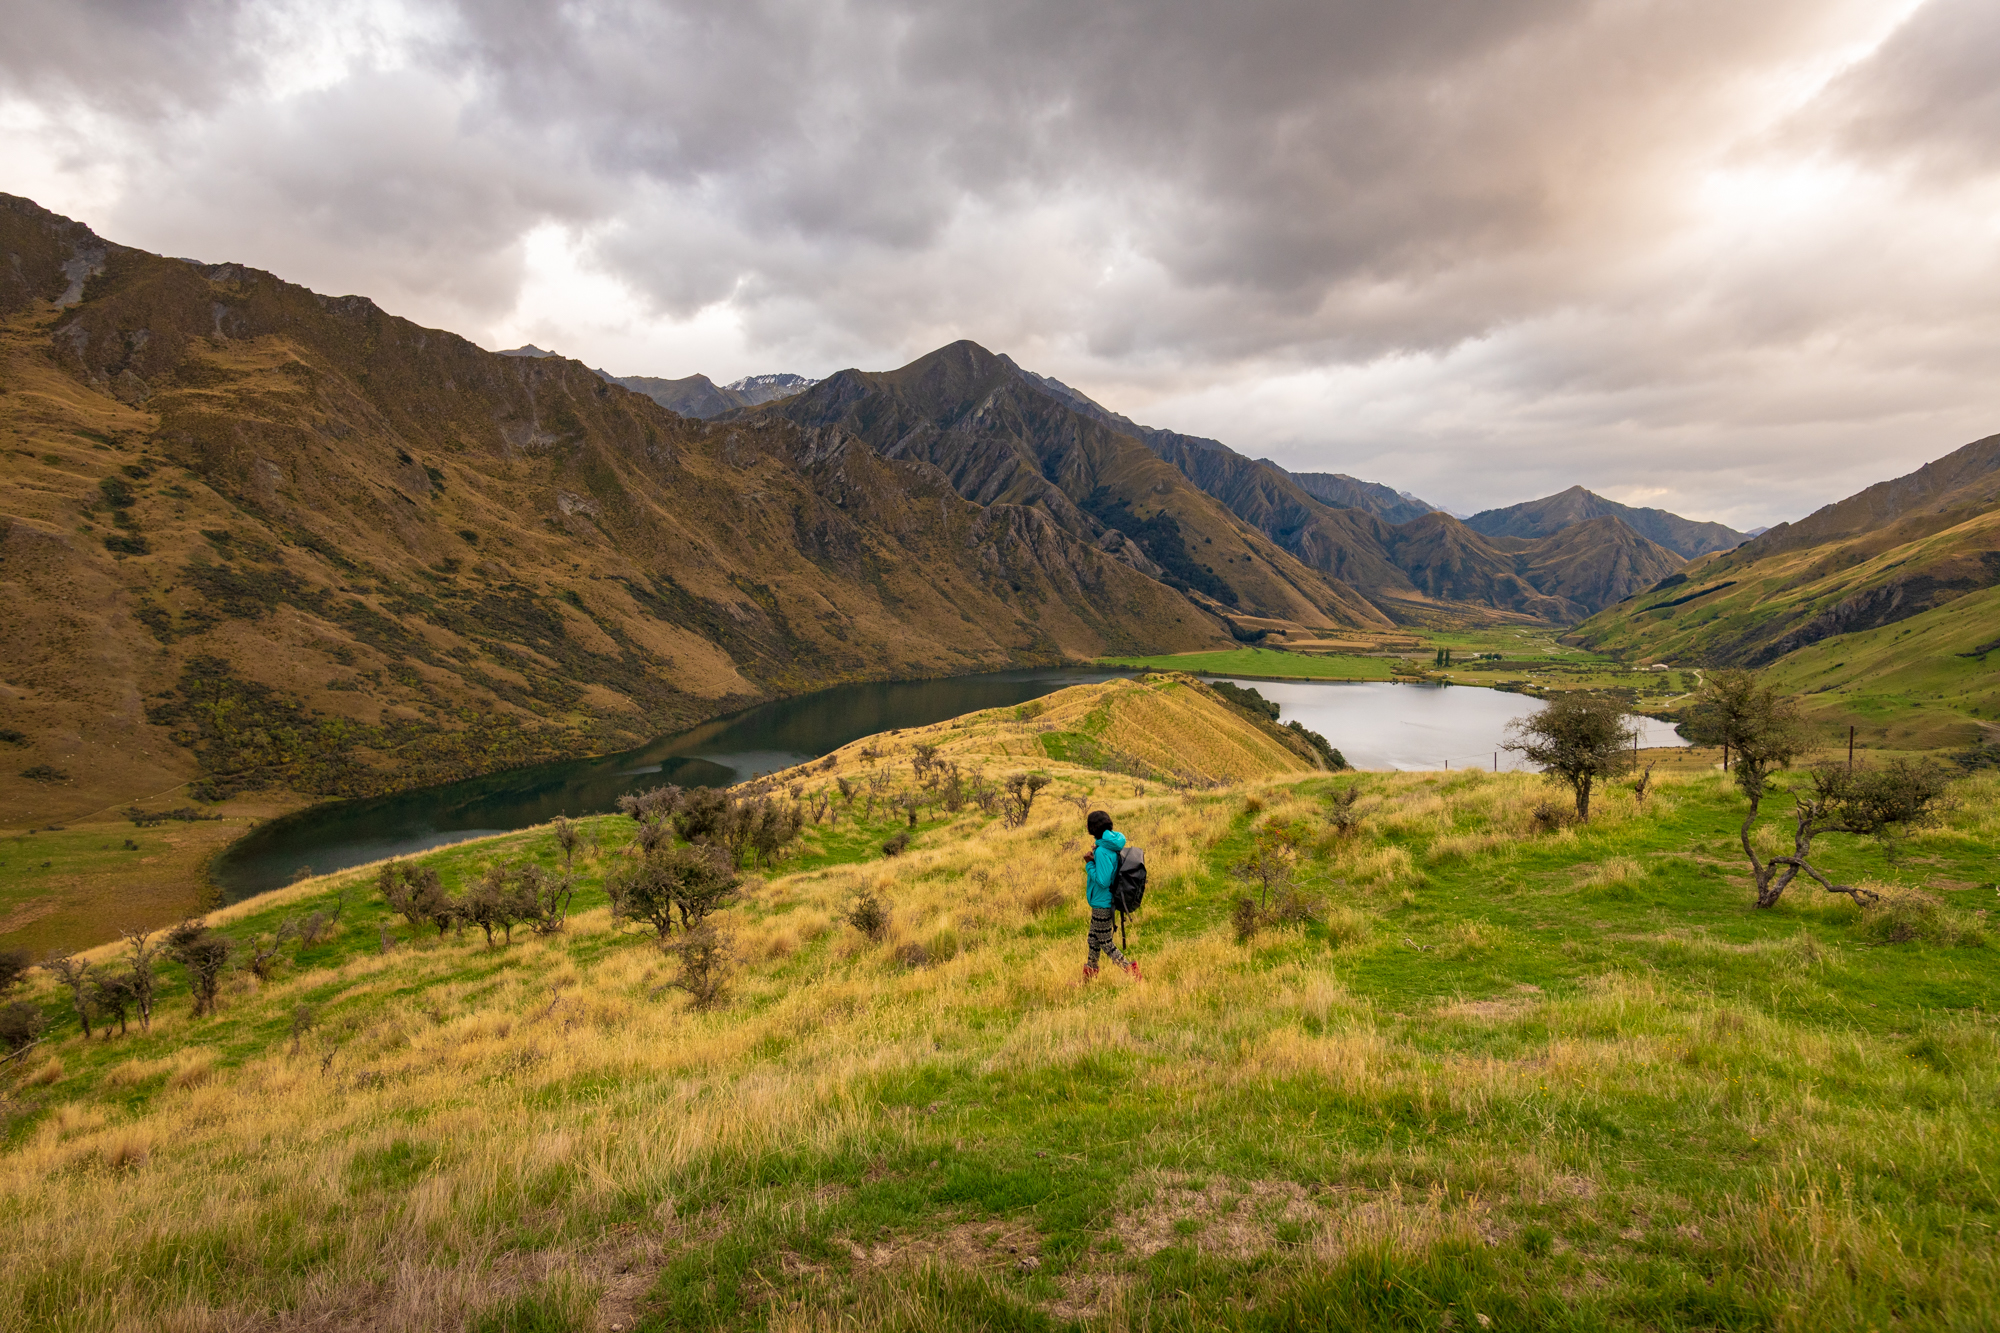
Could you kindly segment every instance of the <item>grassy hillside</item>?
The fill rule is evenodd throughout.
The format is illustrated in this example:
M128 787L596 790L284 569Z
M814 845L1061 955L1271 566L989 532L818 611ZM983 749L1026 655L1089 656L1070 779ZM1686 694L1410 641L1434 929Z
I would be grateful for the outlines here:
M1788 692L1803 696L1807 709L1833 727L1851 720L1865 741L1919 750L1958 745L1992 732L2000 719L2000 660L1988 657L2000 644L2000 589L1988 589L1953 601L1900 623L1825 640L1794 652L1767 669L1766 677Z
M1900 542L1875 531L1823 545L1780 545L1774 552L1750 559L1741 551L1696 562L1685 571L1686 582L1661 586L1590 619L1573 633L1576 643L1635 662L1665 661L1681 667L1750 663L1768 671L1772 679L1805 696L1808 708L1833 730L1852 723L1872 742L1916 749L1962 745L1978 736L2000 711L2000 679L1986 668L1982 650L2000 641L2000 603L1993 590L1964 582L2000 560L2000 509Z
M235 971L215 1017L195 1020L176 981L151 1031L86 1041L68 1028L12 1066L0 1184L11 1240L0 1254L0 1325L17 1328L1166 1328L1975 1329L2000 1321L2000 1263L1991 1244L2000 1148L1986 1127L2000 1090L2000 971L1987 930L2000 780L1969 780L1953 818L1892 863L1868 843L1831 851L1835 870L1894 888L1879 910L1795 892L1760 914L1730 846L1738 803L1717 774L1672 778L1641 808L1620 788L1588 828L1537 832L1538 779L1509 775L1270 775L1228 788L1174 787L1051 761L1053 783L1020 829L967 810L924 817L909 852L884 861L867 813L849 805L723 912L739 964L728 1003L700 1014L669 988L673 959L607 918L600 882L628 853L630 820L589 820L577 859L583 888L566 932L500 946L392 924L360 871L301 884L210 918L247 943L314 909L340 920L263 980ZM891 754L936 743L999 766L1102 712L1101 738L1126 749L1172 708L1220 717L1200 688L1156 681L856 744L819 777L912 774ZM1081 810L1096 804L1149 853L1154 885L1131 938L1147 977L1082 983ZM1245 859L1256 846L1288 847L1296 919L1234 928ZM423 858L455 889L492 864L558 859L546 829L446 848ZM879 940L842 919L864 890L890 905ZM1359 789L1346 835L1329 794Z

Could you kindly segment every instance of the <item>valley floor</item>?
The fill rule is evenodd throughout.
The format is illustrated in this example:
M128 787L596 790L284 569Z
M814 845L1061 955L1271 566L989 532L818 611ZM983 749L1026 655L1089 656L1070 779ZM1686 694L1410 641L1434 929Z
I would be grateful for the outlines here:
M0 1253L0 1326L27 1329L1159 1328L1982 1329L2000 1324L2000 1144L1990 1130L2000 1099L2000 963L1989 933L2000 780L1968 779L1954 816L1890 862L1872 845L1841 847L1829 862L1892 890L1873 911L1794 888L1776 911L1755 912L1732 838L1739 804L1717 773L1669 775L1644 806L1613 790L1588 828L1536 831L1545 784L1513 774L1295 775L1181 790L1053 763L1054 782L1019 829L967 809L926 816L905 856L881 859L888 812L819 826L724 914L738 962L728 1002L702 1014L671 988L674 958L608 917L601 878L627 854L630 820L590 820L577 862L584 887L567 931L489 949L478 934L414 934L387 914L364 871L304 883L210 918L245 945L314 909L339 919L265 981L235 972L216 1018L192 1019L184 987L165 994L150 1032L84 1040L70 1025L14 1065L0 1175L9 1242ZM1130 937L1146 977L1082 983L1081 808L1101 804L1149 855L1154 884ZM556 863L555 839L537 829L426 855L452 887L501 862ZM1250 920L1243 863L1256 845L1287 847L1293 920ZM891 905L887 931L871 940L842 919L865 889ZM1343 835L1330 793L1353 785L1359 826Z

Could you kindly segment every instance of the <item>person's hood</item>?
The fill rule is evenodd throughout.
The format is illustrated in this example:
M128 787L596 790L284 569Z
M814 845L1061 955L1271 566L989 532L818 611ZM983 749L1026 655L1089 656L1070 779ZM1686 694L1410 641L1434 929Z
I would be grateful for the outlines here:
M1105 832L1099 840L1101 844L1107 846L1115 851L1122 850L1126 844L1126 840L1123 834L1114 829Z

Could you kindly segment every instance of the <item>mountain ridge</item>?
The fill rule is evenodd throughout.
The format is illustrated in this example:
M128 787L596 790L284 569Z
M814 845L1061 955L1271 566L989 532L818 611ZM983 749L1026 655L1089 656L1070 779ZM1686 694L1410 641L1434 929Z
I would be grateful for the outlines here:
M1571 525L1608 516L1616 516L1633 531L1687 559L1734 547L1751 537L1719 523L1691 520L1665 510L1624 506L1577 485L1549 497L1479 512L1464 522L1475 531L1490 537L1548 537Z

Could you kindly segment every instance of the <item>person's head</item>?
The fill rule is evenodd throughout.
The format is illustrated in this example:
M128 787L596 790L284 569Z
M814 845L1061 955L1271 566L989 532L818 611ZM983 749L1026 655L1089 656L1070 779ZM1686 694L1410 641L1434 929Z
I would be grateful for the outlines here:
M1089 812L1086 823L1088 832L1092 838L1100 838L1113 828L1113 821L1107 813L1101 810Z

